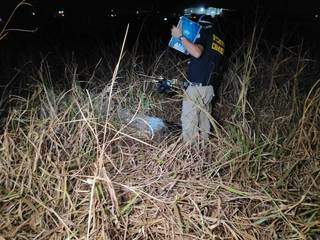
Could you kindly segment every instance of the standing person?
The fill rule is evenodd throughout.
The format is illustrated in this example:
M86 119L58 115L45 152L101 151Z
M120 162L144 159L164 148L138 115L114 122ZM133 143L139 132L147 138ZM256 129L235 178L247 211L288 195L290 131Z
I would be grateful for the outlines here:
M225 50L225 44L222 35L219 22L220 15L213 18L210 16L204 15L200 17L199 22L202 26L199 38L193 43L183 36L183 30L175 26L172 27L171 32L172 36L180 39L182 43L192 57L189 64L187 72L188 84L183 102L181 118L182 128L182 137L184 142L188 142L195 143L199 137L204 140L208 140L210 131L210 124L211 102L215 94L212 81L214 81L215 74L219 66Z

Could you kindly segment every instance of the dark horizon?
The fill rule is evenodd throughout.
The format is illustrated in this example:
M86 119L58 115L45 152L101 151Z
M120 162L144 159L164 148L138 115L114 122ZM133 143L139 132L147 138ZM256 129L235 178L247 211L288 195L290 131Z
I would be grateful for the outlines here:
M89 3L84 1L70 0L64 2L55 0L29 0L28 2L34 6L34 8L40 11L49 12L58 8L61 7L69 9L70 11L89 12L99 11L110 8L126 9L151 8L158 9L164 11L169 11L173 9L177 9L195 5L209 5L213 7L230 9L235 10L242 10L249 9L253 7L259 7L271 13L296 14L307 14L320 12L320 2L307 2L284 0L245 0L241 1L229 0L205 0L199 1L191 0L187 0L179 2L175 2L167 0L160 1L156 0L143 0L126 2L128 1L109 1L97 0L93 3ZM12 11L14 8L21 0L2 0L0 4L0 14L5 15Z
M318 42L320 20L316 13L319 9L317 3L310 3L302 5L296 1L285 0L278 2L274 0L269 1L265 0L245 0L241 2L228 0L206 1L198 1L188 0L171 3L167 0L161 2L154 0L150 1L142 0L135 2L130 2L124 5L124 1L118 1L111 3L100 0L96 0L94 5L83 1L70 0L62 2L55 0L30 0L33 6L24 6L16 13L12 22L8 27L23 29L38 29L34 34L24 33L12 33L1 43L8 45L24 45L36 47L51 44L63 45L67 43L82 42L88 40L93 41L99 39L106 44L112 44L117 39L122 37L127 24L131 23L129 38L134 42L143 24L145 38L159 41L165 47L170 38L170 27L178 22L178 17L183 14L185 8L197 6L224 8L231 11L226 11L228 25L230 29L229 34L231 38L240 38L239 32L241 27L246 26L246 31L250 31L257 15L259 19L259 28L263 30L267 39L271 41L280 41L285 33L289 39L294 36L292 43L296 44L305 37L311 42ZM4 12L9 15L19 0L5 0L0 3L0 17L3 21L0 25L0 30L6 19ZM63 11L63 16L58 16L59 11Z
M298 23L299 21L308 22L315 24L320 24L320 3L302 3L297 1L281 0L283 1L269 0L254 0L234 1L230 0L202 1L186 0L182 2L159 1L153 0L149 1L143 0L128 3L124 1L120 1L108 2L100 0L96 0L94 4L82 1L70 0L62 2L55 0L28 0L33 6L23 6L17 12L12 23L16 27L20 27L20 22L24 23L23 27L28 26L29 22L39 26L52 22L59 11L63 11L65 20L81 25L86 21L94 21L96 25L103 26L107 18L113 15L114 10L118 18L120 14L132 15L138 11L143 17L143 14L151 16L157 14L163 17L168 17L170 13L174 13L178 15L183 15L183 9L194 6L200 6L222 8L229 10L233 13L237 13L239 17L244 17L249 12L259 11L259 14L262 13L269 17L276 17L280 19L289 19ZM16 0L3 0L0 4L0 29L15 7L20 1Z

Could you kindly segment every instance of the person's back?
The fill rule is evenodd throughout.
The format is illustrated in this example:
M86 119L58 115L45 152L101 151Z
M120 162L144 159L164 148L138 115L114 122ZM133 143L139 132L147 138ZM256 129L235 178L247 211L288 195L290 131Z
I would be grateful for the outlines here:
M189 64L188 69L188 81L196 83L200 83L204 85L209 85L215 80L211 77L217 71L223 57L225 49L224 37L223 37L220 25L218 21L218 17L212 18L212 20L210 16L205 16L198 22L208 22L207 28L205 24L200 33L200 38L197 39L196 43L204 46L204 52L200 58L192 58Z

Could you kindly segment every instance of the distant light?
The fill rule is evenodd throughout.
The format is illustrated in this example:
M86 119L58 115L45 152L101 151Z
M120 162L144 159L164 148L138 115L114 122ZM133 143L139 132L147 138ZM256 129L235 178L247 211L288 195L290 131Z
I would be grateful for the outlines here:
M141 13L137 10L136 13L138 15Z
M60 10L59 9L58 14L60 17L64 17L65 15L65 14L64 10Z
M165 16L163 20L165 21L168 21L168 18L166 17Z
M320 16L317 14L315 14L315 18L318 18Z
M220 15L223 11L223 9L219 8L210 7L208 8L202 7L199 7L195 8L190 8L184 9L184 14L187 15L194 15L192 14L201 15L209 15L213 17L217 15Z
M37 14L34 12L32 12L32 15L35 16Z

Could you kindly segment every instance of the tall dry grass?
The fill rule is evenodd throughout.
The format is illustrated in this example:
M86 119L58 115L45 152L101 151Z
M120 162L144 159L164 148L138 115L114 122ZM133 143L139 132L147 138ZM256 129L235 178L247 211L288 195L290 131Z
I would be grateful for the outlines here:
M135 134L127 123L123 123L118 115L120 109L130 109L134 113L145 113L164 117L179 123L182 90L170 100L156 94L150 81L140 74L161 74L163 67L177 73L176 77L183 80L185 69L175 65L169 51L162 52L152 65L146 67L122 48L119 61L114 71L101 60L93 70L79 69L76 63L65 66L63 82L71 84L53 84L54 78L49 60L44 59L29 77L34 83L27 90L28 96L11 96L9 111L0 138L0 239L315 239L320 235L319 172L319 81L306 93L300 91L299 83L305 80L305 70L310 61L299 46L287 48L283 45L271 48L273 53L261 49L260 37L255 33L229 58L229 65L221 87L221 100L216 110L220 112L221 121L211 120L215 130L205 148L190 147L182 143L177 132L154 141ZM103 79L105 85L93 85Z
M23 0L18 3L18 4L13 10L8 19L4 24L0 30L0 41L4 39L10 32L25 32L32 33L36 31L38 30L36 29L32 29L14 28L10 28L10 25L15 15L18 10L19 9L23 7L29 7L33 6L31 4L26 2L26 0Z

